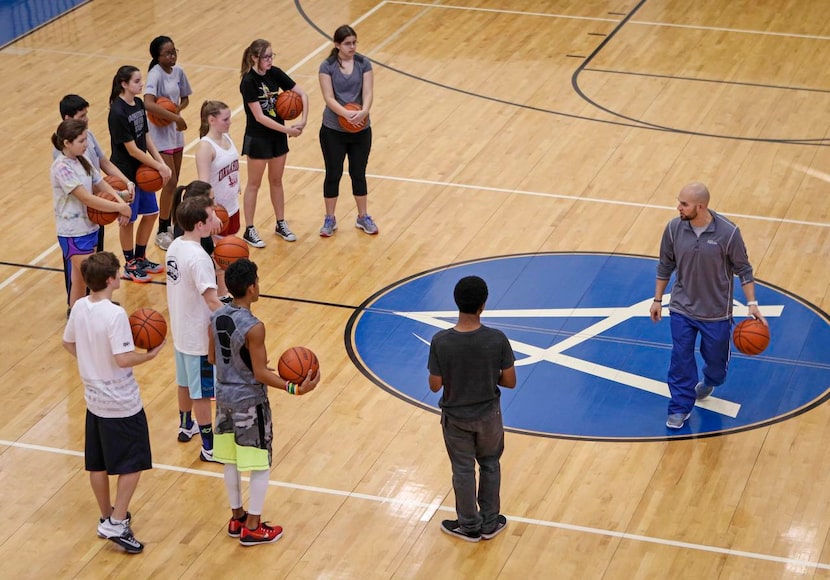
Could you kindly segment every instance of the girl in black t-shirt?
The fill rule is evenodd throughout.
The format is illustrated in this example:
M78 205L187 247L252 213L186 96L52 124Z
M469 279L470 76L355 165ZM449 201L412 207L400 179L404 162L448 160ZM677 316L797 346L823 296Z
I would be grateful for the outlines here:
M258 38L243 53L240 88L246 115L246 127L243 144L242 154L247 156L248 180L243 197L243 210L246 226L243 238L250 245L260 248L265 246L254 225L254 217L258 190L267 166L271 200L277 221L275 233L287 241L293 242L297 238L290 230L284 218L284 192L282 180L288 149L287 138L301 135L307 121L309 103L307 93L279 68L273 66L273 52L270 42ZM280 90L291 90L302 96L303 110L300 120L288 127L276 112L276 100Z
M147 131L148 123L142 99L138 96L143 90L142 76L138 68L128 65L120 67L113 78L108 119L111 142L111 160L126 177L135 183L137 169L144 164L157 170L165 183L171 178L171 171L163 161ZM149 274L165 272L164 266L146 259L146 247L153 232L154 223L158 214L158 206L155 193L146 191L136 185L132 204L133 212L130 222L120 229L119 235L126 262L122 277L137 282L145 283L151 280ZM134 237L134 223L139 214L142 218Z

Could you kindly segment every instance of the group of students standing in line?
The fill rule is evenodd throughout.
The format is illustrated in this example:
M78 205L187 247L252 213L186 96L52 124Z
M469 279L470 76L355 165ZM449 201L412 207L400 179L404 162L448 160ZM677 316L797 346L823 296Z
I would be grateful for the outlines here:
M160 36L149 45L152 58L143 100L141 71L133 66L121 66L113 79L108 120L112 151L108 159L87 126L88 102L78 95L67 95L59 104L63 120L51 139L56 151L51 173L57 232L65 264L68 313L62 342L77 359L87 401L85 464L101 514L96 532L130 553L140 553L144 546L133 536L129 503L142 472L152 467L147 421L132 367L154 359L165 343L145 353L136 353L125 310L111 298L121 279L148 283L150 274L166 272L168 307L175 352L179 410L178 441L187 442L199 433L201 441L200 460L223 463L231 514L227 533L247 546L273 542L282 536L282 528L260 521L271 464L272 427L266 385L297 396L312 391L321 379L319 371L295 385L268 369L264 326L249 311L259 292L256 264L240 259L225 271L217 269L210 258L214 235L239 232L239 155L229 136L231 109L221 101L205 101L201 108L200 141L195 155L199 180L178 186L186 125L180 113L189 104L190 84L176 63L178 52L171 38ZM282 178L288 148L287 136L300 136L307 121L308 95L282 71L272 66L273 52L269 42L257 39L244 51L241 86L247 121L242 154L248 156L248 181L241 204L247 226L243 238L254 247L265 246L253 224L257 193L266 168L278 235L291 242L296 239L285 220ZM326 214L320 236L330 237L337 228L334 212L344 160L347 156L359 214L355 225L369 235L379 231L366 210L366 167L372 142L368 116L372 100L371 62L356 53L356 32L346 24L335 31L333 51L320 68L320 80L326 106L320 137L326 168L324 191ZM88 218L87 207L118 213L119 235L125 262L123 269L114 253L103 251L103 230ZM275 109L279 90L294 90L303 98L304 114L298 123L287 127ZM157 169L164 183L160 198L136 185L136 174L141 164ZM157 244L166 250L165 265L150 261L145 254L158 215ZM252 471L248 512L242 506L240 471ZM214 211L217 202L225 206L230 217L224 230ZM128 184L118 192L101 177L101 171ZM110 502L109 474L119 478L115 502ZM359 131L345 132L336 117L343 116ZM148 123L148 113L169 122L164 128ZM164 108L158 101L163 96L177 105L175 113ZM216 430L211 423L211 399L216 396ZM348 111L343 105L355 102L363 107Z
M63 121L56 132L55 159L51 173L58 238L73 238L63 244L69 308L84 290L70 291L73 279L80 282L79 257L103 248L103 233L86 215L85 206L121 213L119 237L126 262L122 277L135 282L150 282L150 275L164 272L164 266L148 259L146 252L158 216L155 243L165 251L173 240L173 199L182 192L179 188L186 124L181 113L189 104L192 89L186 74L177 63L178 51L172 38L159 35L150 44L151 60L145 86L140 69L130 65L120 67L113 78L108 119L112 153L108 159L89 129L69 120L87 121L88 102L78 95L67 95L60 104ZM240 88L247 120L241 154L247 157L247 184L242 192L239 177L239 152L229 136L231 110L223 101L206 100L201 107L200 141L196 151L197 178L212 185L218 202L227 209L230 220L222 234L236 234L240 229L240 208L246 222L242 238L257 249L266 246L255 225L257 196L266 172L270 197L276 219L275 234L290 242L297 240L285 217L283 177L290 137L300 137L306 126L309 107L308 94L280 68L273 66L274 52L268 40L256 39L243 52ZM319 236L331 237L337 229L335 211L345 159L349 158L349 172L358 211L355 227L373 236L379 229L368 213L366 171L373 137L369 114L373 100L373 74L371 61L356 52L357 36L353 28L344 24L333 34L333 49L319 67L319 79L325 107L319 136L326 171L323 189L325 214ZM279 92L292 90L303 99L303 115L290 126L280 117L276 105ZM158 197L136 185L136 171L143 164L159 171L164 184ZM95 175L102 171L129 184L119 193ZM77 156L85 154L95 172L76 167ZM95 195L105 191L119 197L113 202ZM338 118L345 118L357 131L345 131ZM81 184L88 196L68 195ZM175 105L175 111L167 110L160 100L167 99ZM358 110L344 108L350 102L360 105ZM148 122L148 114L164 125ZM65 146L75 142L77 154ZM130 205L129 217L121 201Z

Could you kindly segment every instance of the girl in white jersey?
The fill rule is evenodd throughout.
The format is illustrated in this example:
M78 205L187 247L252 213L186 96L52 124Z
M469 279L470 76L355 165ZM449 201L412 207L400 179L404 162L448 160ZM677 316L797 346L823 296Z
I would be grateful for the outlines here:
M200 142L195 153L198 179L211 185L216 203L221 204L227 210L229 218L227 226L220 235L234 235L240 230L239 203L240 186L239 177L239 153L228 134L231 122L231 112L228 106L220 101L205 101L201 108Z

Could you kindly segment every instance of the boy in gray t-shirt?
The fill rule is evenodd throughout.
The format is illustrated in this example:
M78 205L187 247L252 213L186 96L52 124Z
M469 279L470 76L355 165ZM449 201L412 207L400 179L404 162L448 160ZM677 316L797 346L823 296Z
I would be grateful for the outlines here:
M499 387L514 388L516 384L513 352L505 333L481 324L480 319L488 294L486 282L477 276L468 276L459 281L454 290L454 297L459 309L459 318L455 327L437 332L432 339L428 361L430 389L434 392L443 391L440 402L444 440L451 463L458 520L443 520L441 531L471 542L493 538L506 527L506 517L500 514L500 460L504 447L504 432L501 412ZM475 471L476 460L479 464L480 478L477 494Z

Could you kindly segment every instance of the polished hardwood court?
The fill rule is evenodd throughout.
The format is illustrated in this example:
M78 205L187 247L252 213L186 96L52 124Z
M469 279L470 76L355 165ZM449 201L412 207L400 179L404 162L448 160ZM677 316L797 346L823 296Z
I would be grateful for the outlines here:
M825 403L772 425L716 437L635 441L591 441L508 432L502 466L502 509L510 524L499 537L472 545L439 532L440 520L455 517L450 471L437 414L384 391L357 367L347 348L349 319L368 297L406 277L465 260L539 252L597 252L657 257L664 224L676 215L676 193L689 181L703 181L712 190L712 207L740 225L758 279L800 297L827 324L830 299L830 14L826 0L688 1L672 0L468 0L446 1L304 0L271 2L92 0L0 50L2 225L0 236L0 519L0 559L7 578L423 578L830 578L830 408ZM290 146L284 179L287 218L299 240L289 244L273 235L274 220L266 189L260 189L256 223L268 246L254 251L263 295L253 311L266 325L271 360L290 345L309 345L321 359L322 383L304 398L271 392L275 431L271 481L262 518L285 527L285 536L273 545L245 549L225 534L229 513L221 466L198 461L198 443L177 443L177 403L172 340L154 362L135 368L149 422L155 468L143 474L130 507L136 537L147 544L143 554L130 557L94 534L98 512L83 465L84 396L75 361L61 347L66 305L49 181L50 137L59 122L58 100L74 92L90 101L90 127L108 152L107 102L114 73L121 64L135 64L146 74L152 37L173 37L192 90L181 184L194 179L199 106L205 98L226 101L234 112L230 135L241 150L245 121L238 89L241 52L256 37L271 40L278 65L310 94L309 126ZM316 71L332 46L328 35L345 22L358 30L358 51L373 59L375 86L368 204L381 233L370 237L352 227L357 211L344 175L337 211L340 228L333 238L321 239L323 164L317 135L324 106ZM128 312L144 306L168 313L163 275L150 285L123 282L115 297ZM106 247L119 249L117 230L109 226ZM148 254L159 262L164 254L153 245Z

